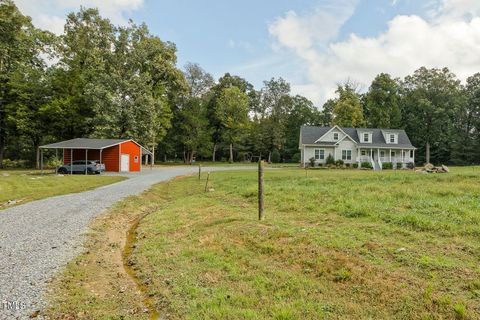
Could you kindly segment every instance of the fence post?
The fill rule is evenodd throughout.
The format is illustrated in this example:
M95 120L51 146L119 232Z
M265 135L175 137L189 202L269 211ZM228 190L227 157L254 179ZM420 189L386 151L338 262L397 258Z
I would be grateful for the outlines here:
M208 186L210 173L209 171L207 174L207 177L205 187L205 192L209 191L208 190Z
M258 168L258 217L260 221L265 219L264 218L264 200L263 198L264 194L263 190L264 184L264 174L263 161L259 159Z
M198 178L200 181L201 177L201 164L199 164L198 169Z

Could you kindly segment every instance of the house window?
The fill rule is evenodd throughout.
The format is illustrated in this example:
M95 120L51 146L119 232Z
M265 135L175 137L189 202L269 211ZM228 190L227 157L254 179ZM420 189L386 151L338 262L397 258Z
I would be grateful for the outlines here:
M380 155L382 158L385 157L385 151L380 151Z
M391 134L390 137L390 143L395 143L395 135Z
M325 150L321 149L316 149L315 152L315 160L324 160L325 158Z
M352 158L352 151L350 150L342 150L342 160L351 160Z
M138 156L134 156L134 162L137 163L138 163L139 159L139 157Z
M410 158L414 158L414 150L410 150Z
M336 140L340 139L339 138L339 133L334 133L333 135L333 139Z
M366 150L362 150L361 153L362 156L366 156L367 155L367 151Z
M364 133L363 138L364 138L364 142L369 142L369 134L368 133Z
M391 152L391 157L395 157L396 156L396 152L394 151Z

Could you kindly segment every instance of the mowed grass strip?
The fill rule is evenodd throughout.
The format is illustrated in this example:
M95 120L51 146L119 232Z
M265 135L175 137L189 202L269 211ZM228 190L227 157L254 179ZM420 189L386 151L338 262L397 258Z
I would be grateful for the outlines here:
M0 170L0 210L8 207L3 205L10 200L16 201L20 204L34 200L60 195L85 191L124 180L124 177L83 175L71 175L59 176L51 174L45 175L41 175L39 172L14 170L10 171ZM2 176L2 173L7 173L9 176Z
M452 174L424 175L406 171L311 170L306 179L304 170L269 170L265 176L265 222L257 222L257 172L213 172L210 176L215 192L203 193L205 181L191 177L155 186L147 200L152 204L152 193L157 195L153 201L161 208L144 219L138 228L138 238L132 261L139 276L156 302L156 307L171 319L259 319L263 318L284 319L479 319L480 313L480 172L471 168L454 168Z

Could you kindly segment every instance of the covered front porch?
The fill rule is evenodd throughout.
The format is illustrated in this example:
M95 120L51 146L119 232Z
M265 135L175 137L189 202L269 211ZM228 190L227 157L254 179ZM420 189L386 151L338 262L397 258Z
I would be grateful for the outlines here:
M415 163L415 149L379 148L372 148L358 147L358 155L356 160L361 168L361 164L366 162L370 163L373 168L377 170L382 170L384 163L391 163L393 168L404 168L410 163Z

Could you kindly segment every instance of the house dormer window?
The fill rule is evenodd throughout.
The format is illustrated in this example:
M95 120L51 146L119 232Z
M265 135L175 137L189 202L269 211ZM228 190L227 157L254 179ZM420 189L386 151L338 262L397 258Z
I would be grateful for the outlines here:
M387 134L387 143L390 144L396 144L398 139L396 134Z
M337 133L333 133L333 138L335 141L339 140L339 133L335 132Z
M368 133L364 133L364 142L369 142L369 134Z

